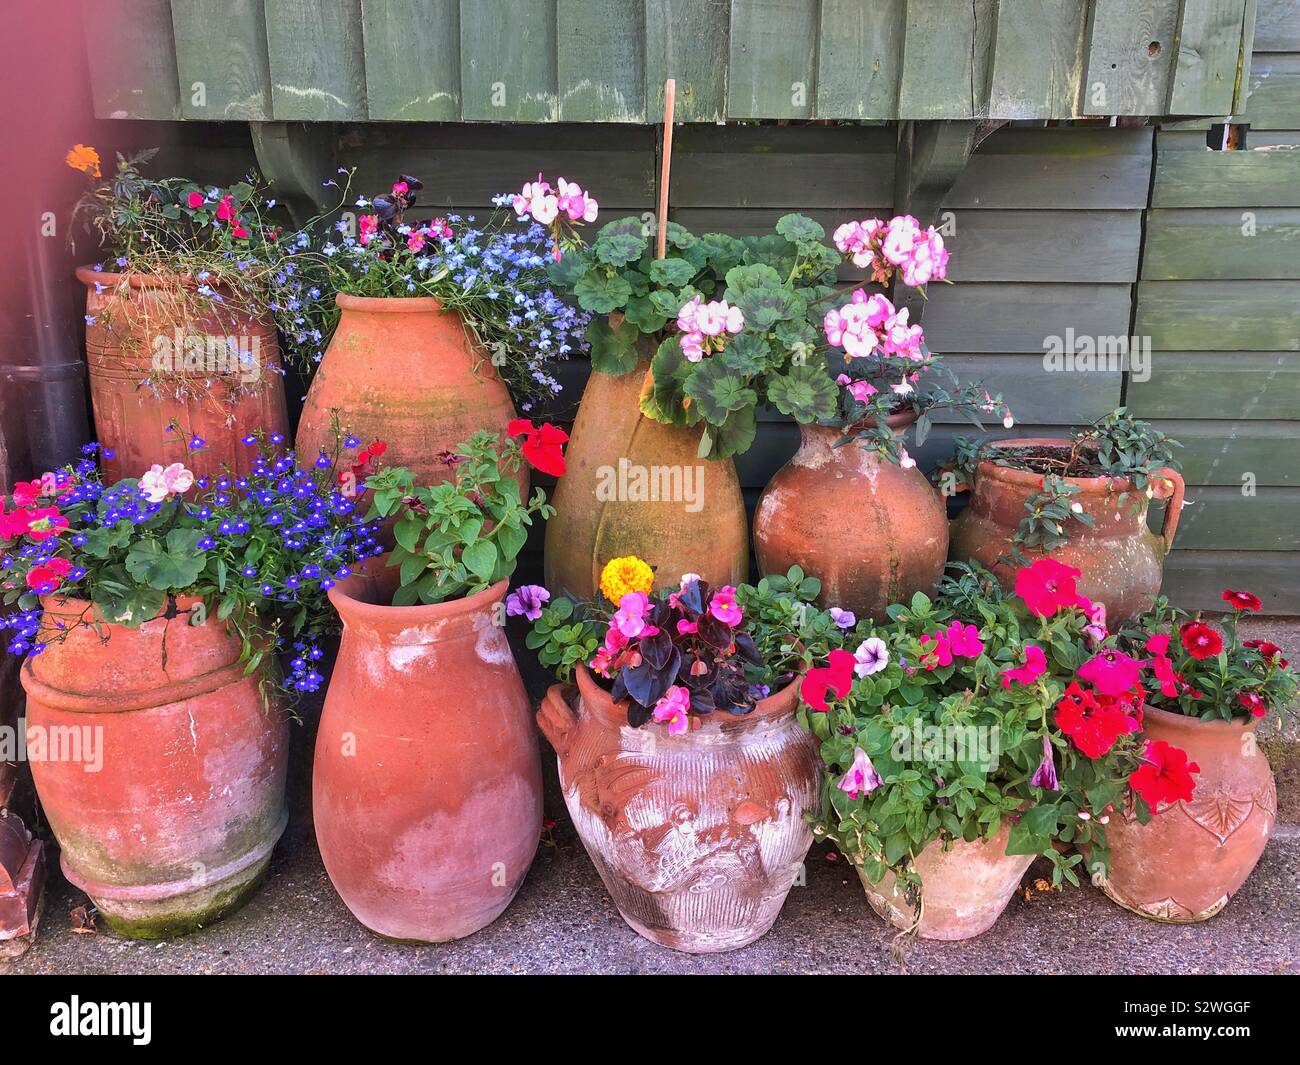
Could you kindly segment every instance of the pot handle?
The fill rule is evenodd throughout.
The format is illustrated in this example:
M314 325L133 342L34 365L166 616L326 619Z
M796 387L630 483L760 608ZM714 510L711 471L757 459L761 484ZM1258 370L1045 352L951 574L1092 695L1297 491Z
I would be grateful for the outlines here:
M568 700L576 694L576 689L573 685L555 684L548 689L536 714L537 723L560 758L565 757L569 746L571 730L577 725L577 716Z
M1164 543L1166 556L1171 552L1183 505L1186 487L1184 479L1179 472L1169 467L1162 467L1152 473L1152 479L1163 479L1169 481L1173 487L1165 512L1160 535Z

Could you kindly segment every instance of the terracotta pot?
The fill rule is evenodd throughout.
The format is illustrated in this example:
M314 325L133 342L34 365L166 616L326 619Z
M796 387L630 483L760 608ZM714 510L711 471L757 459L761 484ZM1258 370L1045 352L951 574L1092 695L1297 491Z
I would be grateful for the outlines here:
M199 600L182 596L172 610L133 629L106 624L79 626L26 662L21 676L27 693L27 742L35 786L62 853L61 862L66 879L89 895L112 930L137 938L163 938L203 928L240 906L258 885L288 818L284 799L289 720L280 707L263 705L258 676L245 676L239 635L213 619L191 626L189 612ZM94 617L87 601L45 599L46 623ZM32 743L44 741L49 756L58 737L62 758L37 758Z
M516 412L508 391L487 354L476 347L458 313L444 311L433 297L370 298L339 294L340 319L306 395L296 439L297 451L304 461L335 448L332 419L336 414L341 431L353 433L365 443L383 439L389 446L384 462L412 470L421 486L451 479L450 468L437 457L482 429L502 434ZM516 474L526 499L529 479L526 466Z
M1269 840L1277 814L1277 791L1268 760L1254 742L1255 722L1203 721L1149 707L1143 712L1147 738L1163 740L1186 751L1190 761L1199 764L1192 801L1162 808L1145 827L1137 822L1131 809L1111 819L1106 832L1113 856L1109 877L1101 883L1103 891L1114 901L1133 912L1166 923L1188 923L1205 920L1219 912L1250 875Z
M557 753L563 794L575 827L623 919L639 934L660 945L699 954L740 948L763 936L775 921L813 839L803 814L817 809L821 781L812 737L796 723L797 690L795 683L763 701L748 715L711 714L686 736L668 736L665 726L650 722L638 730L627 727L625 703L618 703L579 665L576 704L573 689L553 685L538 712L538 722Z
M399 573L381 556L329 591L345 627L318 730L313 777L313 808L318 845L332 883L358 921L377 934L397 940L440 942L466 937L497 919L518 892L539 844L542 812L540 761L530 704L503 629L495 620L508 584L505 580L474 596L441 604L407 607L389 606Z
M948 551L948 527L943 500L918 468L905 469L856 444L832 447L845 433L837 426L801 425L801 448L774 476L760 497L754 518L754 544L761 574L783 574L795 563L823 582L819 605L846 608L861 617L884 618L888 604L907 601L917 591L930 592L942 573ZM898 432L916 419L910 412L889 418L886 425Z
M87 286L86 352L97 439L116 454L100 460L107 482L139 474L153 464L183 461L200 476L220 473L224 464L242 475L249 471L255 451L239 441L253 431L289 433L277 332L269 322L230 312L212 311L189 323L182 302L172 293L175 280L144 275L101 272L81 266L75 276ZM186 350L186 368L177 373L174 354L200 339L205 343L201 357L196 347ZM204 438L207 447L186 459L187 433ZM224 343L234 337L239 351L252 356L255 363L246 366ZM157 387L143 384L153 373ZM172 421L181 429L169 432Z
M1004 911L1035 855L1006 855L1010 826L1005 824L991 840L972 843L957 839L946 852L940 840L930 843L914 860L914 867L921 878L922 913L917 933L921 938L952 941L971 938L989 930ZM858 872L873 911L899 929L911 929L916 923L916 910L897 886L893 872L888 871L878 884L870 881L859 866Z
M568 471L558 482L552 502L557 512L547 523L544 556L546 585L551 591L587 600L599 597L599 572L611 558L636 555L654 568L658 587L676 587L683 572L695 572L715 586L740 584L748 574L747 518L733 460L709 461L698 458L700 429L667 425L641 415L638 399L650 365L645 361L632 372L618 377L592 371L578 410L566 454ZM637 484L666 486L652 499L642 494Z
M1124 620L1148 609L1159 592L1165 555L1172 549L1185 491L1182 476L1168 467L1156 472L1173 485L1160 535L1147 529L1148 499L1136 493L1132 482L1101 477L1064 479L1081 490L1074 498L1094 521L1093 529L1071 521L1068 543L1049 556L1082 572L1077 584L1079 593L1106 606L1109 620ZM969 506L953 521L950 556L954 560L974 559L992 570L1006 589L1014 588L1015 566L997 561L1011 552L1011 540L1025 514L1025 501L1041 489L1042 477L1038 473L1004 467L986 459L977 467ZM1017 449L1027 446L1071 446L1065 438L1036 438L1011 441ZM1023 551L1030 563L1043 552ZM1122 492L1130 493L1121 506L1117 498Z

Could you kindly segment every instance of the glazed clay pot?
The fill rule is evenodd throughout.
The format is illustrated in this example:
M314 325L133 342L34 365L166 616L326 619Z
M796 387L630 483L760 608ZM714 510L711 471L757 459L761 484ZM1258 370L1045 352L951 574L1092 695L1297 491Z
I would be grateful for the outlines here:
M374 298L338 294L339 321L307 393L296 437L297 452L304 462L322 452L333 453L335 445L334 416L340 429L361 439L364 445L379 439L389 444L385 462L413 470L418 485L430 485L451 479L451 468L438 458L481 429L504 434L507 423L517 415L508 391L485 352L477 349L458 314L444 311L437 300L428 297ZM525 466L516 475L526 499L529 479Z
M99 272L80 266L75 275L87 288L86 354L97 439L115 455L100 459L106 482L138 475L155 463L183 462L199 476L218 474L225 465L242 475L248 473L256 450L244 446L240 439L257 430L287 434L288 424L277 334L272 324L240 314L214 310L189 323L180 299L172 294L176 281L146 275ZM193 434L207 441L204 449L187 456L184 445ZM178 369L177 350L184 350L184 369ZM144 383L152 373L156 388ZM180 430L167 431L173 421ZM253 361L241 362L240 352ZM235 351L226 345L234 337Z
M319 727L314 761L313 804L317 840L330 880L354 916L371 931L399 941L443 942L467 936L491 923L505 910L523 882L539 843L542 811L540 761L531 708L503 628L494 622L508 584L504 580L479 594L440 604L403 607L389 606L399 576L382 555L328 592L345 626Z
M1147 825L1140 825L1131 810L1111 818L1106 832L1112 853L1111 871L1101 887L1111 899L1132 912L1167 923L1188 923L1205 920L1219 912L1247 879L1262 855L1276 819L1277 791L1268 760L1254 742L1255 722L1203 721L1149 707L1144 710L1145 735L1152 740L1163 740L1186 751L1190 761L1199 764L1192 800L1161 808Z
M922 913L917 933L921 938L952 941L971 938L989 930L1004 911L1035 855L1006 855L1010 826L1005 824L991 840L970 843L957 839L945 852L943 843L936 840L925 847L913 862L922 882ZM878 883L869 881L859 866L858 871L870 905L876 913L899 929L911 929L916 923L916 910L897 886L891 870Z
M245 676L239 635L211 617L201 625L189 624L197 599L181 597L172 609L134 629L99 623L106 642L91 624L75 627L25 663L21 676L27 695L27 741L35 787L61 851L61 867L68 880L91 897L109 927L124 935L154 940L203 928L240 906L257 887L288 819L284 800L289 720L280 706L264 706L257 675ZM87 601L44 599L47 625L93 617ZM32 744L44 743L46 755L39 758Z
M906 469L855 443L832 447L845 434L838 426L801 425L801 448L772 478L759 500L754 517L754 544L761 574L784 574L795 563L822 582L819 605L843 607L862 617L884 619L888 604L908 601L916 591L931 592L942 572L948 553L948 525L943 500L918 468ZM888 418L887 426L898 432L916 420L912 412Z
M635 554L654 568L658 587L677 587L684 572L695 572L715 586L740 584L748 574L747 518L733 460L707 461L697 456L701 430L663 424L641 414L638 400L649 368L646 361L628 374L617 376L592 371L581 401L566 454L567 472L557 483L552 501L557 513L546 524L544 564L546 585L552 592L587 600L598 598L600 569L611 559ZM677 499L644 498L636 487L637 477L678 484Z
M1172 547L1186 488L1180 474L1167 467L1156 471L1156 477L1166 479L1173 486L1160 535L1149 531L1147 524L1148 500L1136 492L1132 483L1103 477L1064 479L1080 489L1074 498L1094 521L1093 529L1072 521L1068 543L1048 556L1081 571L1077 584L1078 593L1106 606L1108 621L1125 620L1149 608L1160 589L1164 559ZM997 560L1009 556L1017 527L1026 514L1025 501L1041 489L1042 477L1038 473L1004 467L986 459L977 467L969 506L953 521L950 558L963 561L973 559L992 570L1006 589L1013 589L1016 567ZM1046 438L1014 440L1014 448L1071 447L1067 439ZM1039 552L1023 551L1030 563L1043 554ZM1129 493L1122 505L1117 499L1122 492Z
M748 715L710 714L685 736L669 736L665 726L650 722L636 730L627 725L625 703L616 704L585 668L578 666L576 702L572 688L552 686L538 713L538 722L557 753L563 794L575 827L622 917L636 932L655 943L682 951L705 953L732 950L756 941L773 925L813 838L803 815L817 809L820 779L813 738L796 723L797 690L794 683L763 701Z

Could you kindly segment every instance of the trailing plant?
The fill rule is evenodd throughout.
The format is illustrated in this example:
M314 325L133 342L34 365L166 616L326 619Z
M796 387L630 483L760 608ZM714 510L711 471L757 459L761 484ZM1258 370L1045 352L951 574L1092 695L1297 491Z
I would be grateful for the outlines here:
M515 475L525 458L549 472L563 473L563 460L558 451L568 435L551 426L536 427L522 419L509 423L504 442L499 435L482 430L440 458L449 470L448 480L429 486L418 486L410 469L392 466L369 477L365 483L372 492L370 518L396 518L393 531L396 542L387 565L399 568L399 585L393 597L393 606L437 603L474 594L512 576L534 517L549 518L554 512L540 488L525 502Z

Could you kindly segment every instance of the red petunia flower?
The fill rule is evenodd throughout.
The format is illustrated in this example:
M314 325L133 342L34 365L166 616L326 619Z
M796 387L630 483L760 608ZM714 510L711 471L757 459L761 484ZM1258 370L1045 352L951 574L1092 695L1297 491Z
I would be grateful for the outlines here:
M1191 774L1200 772L1199 765L1188 761L1186 752L1163 741L1148 742L1142 765L1129 777L1130 786L1155 811L1161 806L1180 801L1191 801L1195 785Z
M1091 759L1102 757L1110 750L1121 735L1138 731L1140 723L1126 711L1130 705L1121 700L1105 696L1098 698L1097 693L1083 688L1076 682L1072 682L1057 705L1054 720L1063 733L1069 736L1079 750Z
M1267 703L1257 692L1243 692L1238 694L1238 700L1244 708L1250 712L1253 717L1263 717L1267 712Z
M1017 570L1015 582L1015 593L1024 601L1031 612L1040 617L1054 616L1060 609L1079 605L1089 602L1078 595L1075 583L1081 571L1050 558L1040 558L1030 566Z
M801 697L810 708L822 712L828 712L827 694L833 692L836 700L845 698L851 689L857 660L853 654L845 650L837 649L830 652L828 666L809 669L801 683Z
M1289 664L1288 660L1281 656L1281 648L1270 641L1264 640L1248 640L1243 643L1243 647L1257 650L1267 660L1281 668L1286 669Z
M563 475L567 469L562 447L569 439L567 432L549 423L536 427L529 419L514 419L508 423L506 431L509 437L525 436L521 449L524 458L535 468L542 472L558 477Z
M1179 629L1179 635L1184 647L1194 659L1203 660L1219 654L1223 648L1222 637L1215 629L1201 621L1193 621L1185 624Z
M1257 596L1248 592L1225 589L1222 594L1222 599L1232 605L1235 610L1240 611L1244 610L1259 611L1263 604L1261 599Z

